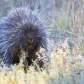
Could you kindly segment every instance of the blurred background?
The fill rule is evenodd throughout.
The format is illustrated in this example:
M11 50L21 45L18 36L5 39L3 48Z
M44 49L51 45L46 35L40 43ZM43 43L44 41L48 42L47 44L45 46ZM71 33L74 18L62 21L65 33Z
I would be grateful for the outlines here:
M56 11L62 11L66 10L66 12L68 8L69 10L69 6L71 10L73 3L74 5L75 10L79 9L77 8L81 6L82 7L84 7L84 0L10 0L12 1L8 0L0 0L0 17L7 15L8 11L10 11L11 8L14 7L26 6L30 6L32 10L33 10L35 6L38 6L38 9L41 9L42 8L47 10L45 12L49 14L47 15L51 15L52 18L54 16L54 12L56 8Z
M48 12L49 15L53 14L52 15L51 17L55 16L54 15L54 9L56 9L56 11L62 11L64 8L66 10L68 7L69 5L71 9L73 3L76 10L77 10L80 5L83 7L84 7L84 0L10 0L12 1L8 0L0 0L0 17L7 15L8 11L13 7L27 6L30 6L32 10L33 9L34 9L35 6L38 6L39 9L44 8L47 10L44 12Z
M10 0L12 1L8 0L0 0L0 19L4 17L9 13L12 8L27 6L31 8L33 11L36 8L44 13L42 14L46 16L44 17L47 17L45 23L46 21L47 29L49 30L48 33L49 38L53 40L55 42L59 42L59 40L65 41L63 40L68 39L68 43L71 47L72 46L72 42L77 48L79 52L80 50L81 54L84 54L84 49L83 51L84 47L84 0Z

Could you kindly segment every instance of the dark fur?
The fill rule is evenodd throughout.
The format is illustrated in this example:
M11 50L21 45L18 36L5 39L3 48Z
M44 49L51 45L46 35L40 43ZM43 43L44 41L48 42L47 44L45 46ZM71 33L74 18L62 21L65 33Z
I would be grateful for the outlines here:
M21 49L25 51L26 52L28 52L28 56L30 57L27 57L28 63L30 66L32 62L31 59L35 60L36 58L37 60L37 56L35 54L39 49L41 47L46 48L46 36L45 29L43 25L39 19L38 16L33 13L34 12L26 8L19 8L17 9L12 12L6 17L5 18L5 19L0 22L0 58L4 58L3 59L4 64L8 65L9 67L11 63L12 64L19 63L19 57L18 57L21 53ZM32 45L32 47L28 47L30 46Z

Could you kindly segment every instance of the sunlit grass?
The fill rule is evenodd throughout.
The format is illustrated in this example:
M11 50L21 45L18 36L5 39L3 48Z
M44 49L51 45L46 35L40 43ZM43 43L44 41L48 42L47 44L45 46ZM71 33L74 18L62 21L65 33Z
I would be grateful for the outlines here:
M0 84L26 84L26 83L33 84L40 84L38 83L43 84L75 84L79 83L78 84L82 82L83 84L84 82L84 59L81 55L77 53L77 55L75 50L74 47L71 54L71 52L67 42L67 40L63 41L65 42L61 42L61 41L54 46L53 50L49 56L50 58L49 62L46 62L46 59L45 62L44 67L42 71L36 70L34 66L34 65L29 67L29 71L28 69L26 74L24 71L24 67L20 62L20 64L16 66L17 65L12 66L9 68L3 67L5 68L0 68Z
M11 65L11 67L10 68L4 67L0 67L0 84L84 84L84 20L83 11L80 6L79 8L74 15L73 13L74 13L73 7L71 10L70 7L70 3L68 3L68 7L66 9L68 10L64 10L62 7L62 12L56 11L57 13L56 17L57 17L55 21L52 22L54 23L50 25L53 27L52 34L55 34L56 32L54 26L52 26L54 24L56 25L57 31L60 35L62 32L64 36L65 35L68 37L64 40L66 41L61 40L58 42L57 43L51 43L51 45L53 44L53 48L52 48L51 52L46 52L48 54L45 54L45 51L44 49L41 49L41 52L40 52L40 51L36 53L38 55L39 59L41 59L44 61L44 68L42 69L39 68L38 63L36 60L33 65L28 67L30 69L26 69L26 73L25 74L24 67L26 67L22 64L23 62L23 57L21 60L19 64L20 65ZM71 47L68 43L69 39L71 42ZM39 52L40 53L42 53L43 57L41 58ZM1 62L3 60L1 59L0 59ZM45 58L48 57L49 59ZM50 29L49 26L48 29ZM24 56L24 51L23 54ZM36 67L37 65L37 69ZM73 39L70 39L71 38Z

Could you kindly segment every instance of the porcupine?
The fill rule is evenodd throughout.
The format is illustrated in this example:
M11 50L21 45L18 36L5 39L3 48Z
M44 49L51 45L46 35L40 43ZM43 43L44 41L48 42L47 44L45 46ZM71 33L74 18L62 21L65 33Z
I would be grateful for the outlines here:
M26 58L28 62L28 65L31 65L32 63L31 59L32 60L38 59L37 58L37 56L35 55L38 50L39 52L39 48L41 47L46 49L46 41L47 43L46 37L46 33L44 25L40 19L39 19L38 15L34 14L35 13L31 10L27 8L18 8L14 10L8 15L0 22L0 57L4 58L3 59L3 63L7 66L10 66L12 64L19 63L19 56L21 53L21 49L25 51L26 52L28 52L28 57Z

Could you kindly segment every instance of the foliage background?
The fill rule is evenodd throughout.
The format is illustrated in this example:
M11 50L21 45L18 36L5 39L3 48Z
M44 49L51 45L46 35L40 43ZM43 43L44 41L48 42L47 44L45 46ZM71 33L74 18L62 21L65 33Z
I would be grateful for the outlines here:
M30 70L28 70L26 74L24 73L23 66L21 63L17 66L15 65L10 67L9 69L5 67L4 68L0 67L0 73L1 75L0 80L0 84L24 84L28 83L33 84L70 84L84 84L84 0L10 0L0 0L0 19L1 19L10 13L10 10L13 8L25 6L28 6L33 10L37 7L38 10L42 11L45 18L44 22L46 23L46 27L48 32L49 42L49 46L50 52L46 55L50 58L49 61L45 60L44 61L45 63L44 68L42 73L39 69L39 67L37 72L32 65L30 68ZM43 57L45 57L46 54L43 53Z

